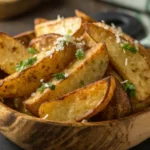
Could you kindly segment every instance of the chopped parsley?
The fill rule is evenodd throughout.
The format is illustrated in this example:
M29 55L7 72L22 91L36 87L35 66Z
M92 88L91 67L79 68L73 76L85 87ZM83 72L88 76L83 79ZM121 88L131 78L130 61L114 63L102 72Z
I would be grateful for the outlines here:
M123 84L123 88L131 98L135 98L136 94L136 90L134 85L128 81Z
M85 84L83 80L81 80L80 83L81 86L85 86L83 85Z
M16 65L16 71L20 71L20 72L24 70L25 69L26 69L31 66L37 61L37 57L32 57L25 60L26 61L21 61L20 63Z
M137 51L138 50L134 47L128 44L125 44L121 47L125 50L127 50L133 53L136 53Z
M67 33L69 36L72 32L73 31L69 29L67 32Z
M58 80L65 79L66 78L65 73L56 73L58 74L54 74L53 77L54 77Z
M37 90L41 93L43 93L46 88L48 88L52 90L55 90L55 85L51 83L42 83L42 86Z
M85 57L85 53L84 53L83 49L78 49L75 54L76 58L80 60L84 58Z
M31 47L29 48L28 49L28 53L32 54L36 54L37 52L37 50Z

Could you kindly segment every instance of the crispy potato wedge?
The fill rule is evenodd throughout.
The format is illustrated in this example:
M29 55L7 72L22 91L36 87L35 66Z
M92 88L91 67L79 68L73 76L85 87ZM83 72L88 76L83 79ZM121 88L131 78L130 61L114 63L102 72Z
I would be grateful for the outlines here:
M27 58L31 56L28 52L26 48L18 41L14 39L14 38L7 35L3 33L0 33L0 66L1 70L2 70L8 74L12 74L12 73L16 72L15 69L16 65L19 63L20 63L21 60L25 60Z
M48 21L50 21L44 18L37 18L34 20L34 24L35 26L46 22Z
M147 108L150 107L150 97L146 100L141 102L137 102L137 100L132 100L133 113L136 113L142 111Z
M45 118L52 121L58 121L71 122L82 121L83 119L87 119L87 120L98 113L104 110L109 103L113 95L115 88L115 79L112 77L108 77L108 78L98 81L90 85L84 87L55 100L54 100L44 103L40 106L39 113L41 118Z
M15 39L19 41L26 47L28 47L31 40L33 40L35 37L35 32L33 31L28 31L23 33L22 33L15 36L14 37Z
M76 8L75 13L77 17L81 17L84 21L85 22L92 22L90 23L95 22L97 22L89 16L83 12L79 10L78 11Z
M47 34L49 35L44 35L34 39L31 41L29 47L33 47L34 48L39 52L43 51L47 51L53 47L54 46L54 42L55 42L57 38L61 37L61 35L55 34Z
M90 48L98 44L90 37L90 35L86 32L84 32L84 35L83 33L82 37L85 43L86 47Z
M116 35L112 32L94 24L86 23L85 25L85 29L93 39L97 42L101 42L105 41L107 46L110 59L111 63L116 69L118 72L123 78L123 79L128 80L135 85L136 89L136 96L137 100L142 101L146 100L150 95L150 87L149 89L150 81L150 67L148 62L147 61L146 55L143 54L147 51L139 44L134 45L129 39L128 41L122 36L119 37L119 44L118 41L118 36L120 35ZM126 43L128 43L133 47L138 47L138 51L135 53L133 53L129 51L124 51L122 47L121 48L121 43L122 41Z
M105 77L112 76L116 78L119 82L122 82L124 80L122 78L110 64L109 67L108 67L106 72Z
M62 71L75 57L76 48L74 45L70 44L69 44L64 47L64 50L56 52L56 51L51 55L52 57L48 56L46 52L42 52L38 54L35 56L33 57L37 57L37 60L33 65L26 69L21 72L17 72L9 76L3 80L0 80L0 96L5 97L3 98L16 97L28 96L33 92L41 85L40 80L43 79L46 81L51 78L51 75L58 72Z
M105 44L98 44L94 47L93 47L85 52L85 58L81 60L76 60L64 70L64 73L69 75L66 79L62 80L57 80L54 78L49 82L53 83L56 87L54 91L53 91L49 89L44 89L46 90L42 93L41 93L37 91L35 95L26 100L24 103L27 109L35 115L38 115L38 109L42 103L48 100L54 99L59 97L67 93L77 89L81 87L91 83L102 78L104 75L107 69L109 62L107 50Z
M69 17L71 18L60 19L62 20L49 21L35 26L35 32L37 37L47 34L54 33L62 35L66 35L68 32L68 30L72 30L71 35L77 34L77 33L82 31L83 33L83 29L82 26L83 20L81 18L77 17Z
M94 117L92 120L97 121L104 120L108 120L117 119L129 116L132 112L133 112L131 103L129 98L127 94L123 89L122 85L116 80L115 83L116 81L116 86L114 92L114 94L110 102L105 109L95 116Z

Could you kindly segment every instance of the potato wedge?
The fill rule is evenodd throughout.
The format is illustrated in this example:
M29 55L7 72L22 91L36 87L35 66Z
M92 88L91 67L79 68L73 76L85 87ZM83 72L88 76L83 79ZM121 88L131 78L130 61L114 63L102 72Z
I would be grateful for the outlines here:
M9 76L3 80L0 80L0 96L5 97L3 98L28 96L33 92L41 85L40 80L43 79L46 81L51 78L51 75L58 72L62 71L75 57L76 47L70 43L64 47L64 50L60 51L54 51L54 52L51 56L47 55L47 52L42 52L36 55L37 61L31 66L21 72L17 72Z
M62 35L66 35L68 32L68 30L71 30L71 35L73 35L78 32L81 32L81 29L83 33L82 22L83 24L83 22L81 18L77 17L69 17L71 18L67 18L60 20L58 20L53 22L51 21L40 24L36 26L35 27L35 32L37 37L47 34L54 33Z
M16 72L15 69L16 65L19 63L20 63L21 60L25 60L27 58L31 56L28 52L26 48L18 41L14 39L14 38L7 35L3 33L0 33L0 66L1 70L2 70L8 74L12 74L12 73Z
M114 94L110 102L105 109L95 116L93 116L95 117L91 120L96 121L108 120L119 119L125 117L126 117L132 114L133 110L132 111L132 106L129 98L127 94L123 89L122 85L118 82L120 81L115 80L116 84L115 91L114 89Z
M26 47L28 47L31 40L33 40L35 37L35 32L33 31L28 31L23 33L22 33L15 36L14 37L15 39L19 41Z
M84 21L85 22L92 22L90 23L95 22L97 22L89 16L83 12L79 10L78 11L76 8L75 13L77 17L81 17Z
M137 102L135 99L134 101L132 100L133 113L141 112L142 111L149 107L150 107L150 97L146 100L141 102Z
M63 80L57 80L54 78L49 82L53 83L56 87L54 91L53 91L49 89L44 89L46 90L42 93L41 93L37 91L35 95L32 97L31 97L24 102L25 106L32 114L37 115L38 115L38 110L41 104L46 101L49 100L57 98L67 93L77 89L81 87L91 83L102 78L104 75L107 69L109 62L107 50L105 44L98 44L94 47L93 47L85 52L85 58L81 60L76 60L64 70L64 73L70 76Z
M35 26L46 22L48 21L50 21L44 18L37 18L34 20L34 24Z
M31 41L29 47L33 47L34 48L39 52L43 51L47 51L53 47L54 46L54 42L55 42L57 38L61 37L61 35L55 34L47 34L49 35L44 35L34 39Z
M122 82L124 80L122 78L110 64L106 72L105 77L112 76L116 78L119 82Z
M90 48L98 44L90 37L90 35L86 32L84 32L83 36L82 34L83 39L85 42L86 47Z
M72 92L60 98L44 103L40 106L39 113L41 118L44 118L52 121L56 121L71 122L81 121L84 119L88 120L90 118L100 112L104 110L105 108L109 103L113 95L115 88L115 79L112 77L108 77L108 78L98 81L90 85L86 86L82 88Z
M139 44L134 45L129 39L128 41L122 36L117 35L119 34L114 34L114 33L99 26L93 24L87 23L85 25L85 29L93 39L97 42L101 42L105 41L108 49L108 51L110 58L111 64L115 67L118 72L123 78L124 80L128 80L135 85L136 89L136 96L137 100L142 101L146 100L150 95L150 87L149 89L150 81L150 67L148 62L147 61L146 55L143 54L147 51ZM135 46L137 50L138 49L136 53L132 53L131 51L126 50L126 51L122 48L121 44L122 44L126 43L128 44L135 49Z

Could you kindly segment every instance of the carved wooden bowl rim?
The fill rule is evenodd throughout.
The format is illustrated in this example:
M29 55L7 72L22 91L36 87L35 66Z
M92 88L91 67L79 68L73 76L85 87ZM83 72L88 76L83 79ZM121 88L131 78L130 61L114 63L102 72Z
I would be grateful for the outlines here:
M39 123L50 124L48 125L63 126L67 126L80 127L85 126L83 127L98 126L108 126L106 125L110 126L110 125L112 126L119 123L119 122L121 123L123 121L127 121L137 117L145 113L150 112L150 108L148 108L143 111L139 112L135 114L130 115L130 116L119 119L105 121L95 122L83 122L85 123L79 122L65 122L59 121L61 122L56 122L44 119L43 119L36 117L27 115L15 110L0 102L0 107L5 108L9 113L15 115L13 116L21 117L26 120L29 120L34 121Z

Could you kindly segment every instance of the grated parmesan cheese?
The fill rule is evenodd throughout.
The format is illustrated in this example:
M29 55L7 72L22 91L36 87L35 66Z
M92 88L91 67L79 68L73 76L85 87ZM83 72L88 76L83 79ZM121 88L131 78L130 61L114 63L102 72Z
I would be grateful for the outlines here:
M83 119L81 123L86 123L89 122L85 119Z
M125 66L129 65L128 64L128 58L126 58L125 61Z
M139 45L138 47L139 41L138 40L134 40L134 45L137 51L139 50Z
M32 92L31 97L35 96L35 93L33 93Z
M105 24L105 21L103 20L100 21L104 24Z
M45 88L49 88L49 85L46 83L44 84Z
M124 80L126 81L122 81L121 84L124 84L128 82L128 80Z
M44 80L45 79L41 79L40 82L43 82Z
M59 21L65 18L63 17L61 17L58 13L57 18L58 22Z
M116 27L114 23L111 23L112 28L115 29L116 29Z
M104 25L104 29L108 30L109 28L109 26L108 25Z
M40 119L47 119L47 118L49 115L50 114L46 114L43 118Z
M70 74L65 74L65 78L67 78L69 75Z

